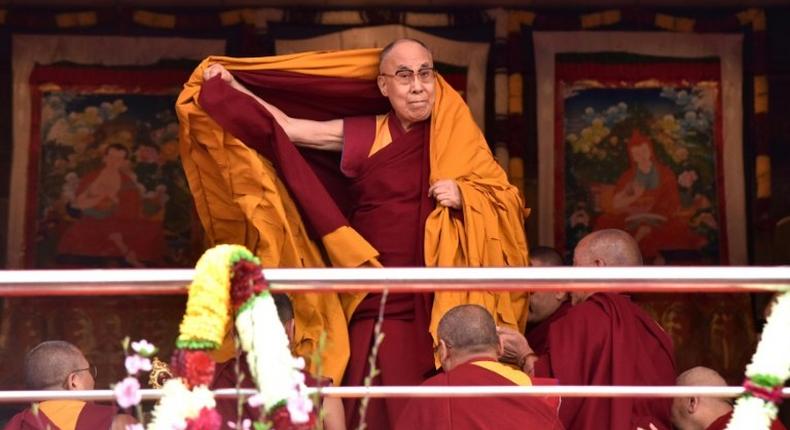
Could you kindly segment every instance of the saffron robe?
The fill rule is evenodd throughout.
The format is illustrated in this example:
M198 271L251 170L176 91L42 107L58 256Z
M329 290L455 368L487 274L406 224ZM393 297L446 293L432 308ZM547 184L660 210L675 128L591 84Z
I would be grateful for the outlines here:
M557 416L556 408L543 399L532 397L498 397L422 398L410 399L397 424L395 430L487 430L491 429L548 430L564 429ZM503 386L531 386L530 378L524 373L492 360L484 358L474 358L448 371L444 372L425 381L422 386L472 386L476 385Z
M533 326L528 325L526 334L525 336L533 352L539 356L545 354L547 348L549 329L552 323L564 316L571 307L570 300L564 302L547 318Z
M707 427L706 430L725 430L732 416L733 411L730 412L721 416ZM770 429L773 430L786 430L786 427L782 424L778 418L772 422Z
M39 403L39 412L35 416L29 408L15 415L5 426L3 430L44 430L48 428L52 430L88 430L109 429L117 412L114 406L101 405L73 400L53 400Z
M572 307L560 318L552 322L549 328L547 348L535 364L535 375L557 378L562 385L631 385L670 386L675 384L674 354L670 337L640 308L622 294L596 293L583 302ZM671 429L670 412L672 399L604 398L565 397L560 407L560 417L566 428L582 430L602 429L621 430L634 430L637 426L648 429L651 422L660 429Z
M244 85L291 116L316 120L385 114L392 108L376 87L379 49L305 53L263 58L209 57L200 64L184 87L176 106L179 119L182 162L209 245L224 243L240 243L253 251L266 267L343 267L380 266L380 253L349 223L348 179L339 170L337 154L296 148L268 111L250 97L235 90L218 78L203 82L202 72L213 63L221 63ZM424 220L423 260L425 266L526 266L527 250L523 224L523 201L496 161L462 98L439 76L436 81L435 103L429 123L429 183L441 179L455 179L464 199L463 216L454 216L449 208L437 207ZM327 333L327 342L322 354L322 368L335 383L342 381L350 353L348 324L365 294L310 293L292 295L296 320L295 353L309 359L322 333ZM500 325L523 330L526 322L527 294L478 291L435 294L430 313L430 333L435 337L436 325L446 311L460 304L473 303L486 307ZM232 347L215 357L221 362L231 357Z

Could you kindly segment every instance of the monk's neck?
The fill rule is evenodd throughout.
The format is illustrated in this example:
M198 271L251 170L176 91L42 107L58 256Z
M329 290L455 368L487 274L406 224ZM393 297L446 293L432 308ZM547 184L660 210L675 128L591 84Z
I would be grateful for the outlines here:
M451 370L460 365L476 361L498 361L498 355L494 352L477 352L479 353L460 354L453 356L449 362L444 365L445 370Z

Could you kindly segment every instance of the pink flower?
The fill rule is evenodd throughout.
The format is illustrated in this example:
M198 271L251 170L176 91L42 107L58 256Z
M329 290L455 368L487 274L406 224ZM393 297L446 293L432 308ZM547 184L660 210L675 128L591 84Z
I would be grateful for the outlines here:
M248 430L251 428L251 424L252 424L250 419L245 419L242 421L241 428L237 427L236 423L231 421L227 421L227 426L232 429L244 430Z
M114 392L117 402L121 408L125 409L135 405L141 401L142 395L139 382L136 378L129 376L114 386Z
M150 371L152 368L150 360L139 355L135 354L136 355L127 356L125 362L125 366L127 371L129 375L135 375L141 370L146 371Z
M310 419L310 413L313 408L313 404L311 400L304 396L297 394L287 400L287 409L290 415L292 422L296 424L307 423Z

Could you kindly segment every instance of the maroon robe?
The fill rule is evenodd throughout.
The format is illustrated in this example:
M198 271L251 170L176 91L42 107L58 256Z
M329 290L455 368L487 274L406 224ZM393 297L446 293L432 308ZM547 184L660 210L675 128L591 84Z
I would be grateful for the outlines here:
M558 378L562 385L587 385L666 386L675 385L674 355L670 337L645 312L622 294L596 293L583 302L574 306L562 317L554 321L549 328L547 347L535 365L535 375ZM566 428L577 430L607 429L616 430L634 430L637 426L648 429L651 422L660 429L671 429L670 417L671 399L597 398L565 397L560 408L560 417Z
M113 406L101 405L86 402L79 415L76 423L75 430L86 430L109 429L113 420L117 413L117 409ZM59 429L40 409L38 414L34 415L29 408L13 416L3 429L6 430L44 430L48 428L51 430L70 430L68 429Z
M706 430L725 430L732 416L733 411L731 411L721 416L715 421L706 428ZM771 430L786 430L785 426L777 419L772 422Z
M375 84L352 80L308 77L282 72L233 72L248 87L292 116L318 120L345 117L343 154L336 172L332 169L330 152L297 148L264 107L218 78L204 82L199 98L200 104L213 119L231 134L271 160L298 206L306 226L315 239L346 225L351 226L379 251L379 261L386 266L423 266L424 221L435 206L427 196L429 172L429 122L414 124L407 133L397 121L388 121L392 142L369 157L376 133L375 116L355 117L363 112L379 112L389 102L379 94ZM389 297L383 329L386 339L380 347L377 366L382 372L374 382L378 385L418 385L434 371L431 337L428 330L432 298L431 294L394 294ZM349 325L350 356L343 381L344 385L361 385L368 372L367 364L380 295L368 295L356 309ZM403 399L371 400L367 414L368 428L382 430L390 429L404 403ZM358 400L352 399L344 403L350 429L356 427ZM333 97L323 104L327 88L331 88Z
M352 207L350 224L379 251L381 263L386 267L424 266L423 243L425 220L434 206L428 195L428 121L416 124L407 132L391 114L388 124L392 142L369 157L375 137L376 117L347 118L344 122L344 148L341 163L342 172L351 180ZM431 296L426 294L412 294L403 293L389 295L382 327L384 338L378 354L377 366L381 373L374 385L420 385L434 370L432 342L428 329L430 318ZM349 327L351 354L342 385L362 385L369 370L368 361L381 294L369 294L354 312ZM368 405L366 420L369 428L385 430L392 427L405 404L405 399L372 399ZM357 428L359 399L346 399L345 406L348 428Z
M555 409L545 400L532 397L496 397L431 398L416 398L409 400L395 429L400 430L481 430L497 429L546 430L563 429ZM480 358L470 360L448 371L435 376L424 382L422 386L512 386L517 384L496 372L471 363L475 361L492 361L488 359Z
M570 300L564 302L548 317L533 326L527 326L526 338L531 348L535 354L541 355L545 354L547 348L549 329L552 323L564 316L571 307Z

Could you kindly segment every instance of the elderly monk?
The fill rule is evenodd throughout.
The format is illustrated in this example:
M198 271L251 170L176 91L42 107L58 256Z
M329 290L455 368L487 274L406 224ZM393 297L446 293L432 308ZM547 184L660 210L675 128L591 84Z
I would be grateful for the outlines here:
M255 388L245 355L242 353L240 362L235 358L218 364L215 373L214 380L211 385L210 389L235 388L238 382L236 367L238 362L238 368L244 376L240 384L240 388ZM339 398L327 397L321 399L322 422L324 430L346 430L343 404ZM295 330L294 310L291 301L287 295L282 293L273 293L272 296L278 313L278 317L289 339L292 343ZM216 408L225 423L231 422L236 423L238 419L238 403L236 398L230 399L216 399ZM254 421L260 419L260 408L252 407L245 402L242 407L242 419L248 418ZM304 371L305 377L305 382L307 386L315 387L322 383Z
M724 430L732 417L733 407L729 400L725 398L695 396L691 397L675 398L672 404L672 422L677 430ZM727 383L715 370L700 366L688 370L679 375L676 382L678 386L715 386L726 387ZM772 423L771 430L786 430L778 419Z
M444 372L425 381L422 386L530 386L531 382L528 375L498 362L496 357L502 348L493 319L486 309L476 305L462 305L452 309L443 316L438 327L439 338L438 351ZM396 426L398 430L426 429L439 430L532 429L539 430L563 429L554 408L543 399L532 397L498 397L431 398L414 398L409 401Z
M96 371L94 366L90 365L82 353L76 346L64 341L45 341L32 349L25 357L24 369L26 385L29 390L94 390ZM136 420L128 414L118 414L116 406L105 406L77 400L51 400L38 403L37 412L28 409L14 416L6 426L4 430L42 430L46 429L77 430L126 429L127 425L135 424Z
M674 354L670 338L653 319L625 296L611 293L572 292L571 296L572 308L551 323L545 343L545 351L536 355L524 339L513 336L505 338L507 355L521 356L526 370L534 369L535 376L557 378L562 385L640 385L661 386L672 385L674 381ZM605 398L564 398L560 408L560 417L566 428L583 430L592 429L633 430L638 427L647 429L652 424L661 430L670 428L670 399ZM642 258L636 241L627 233L621 230L610 229L593 232L580 241L574 251L574 265L599 267L610 266L638 266L642 264Z
M383 49L298 54L258 59L209 58L198 68L178 100L183 164L210 243L239 242L254 250L265 266L293 267L426 266L523 266L527 264L526 240L523 228L523 201L495 160L462 98L435 72L432 55L421 42L401 38ZM381 372L373 383L387 385L418 385L435 370L432 336L443 313L458 304L479 303L491 311L500 325L523 329L526 322L526 294L475 292L426 294L390 294L383 324L384 339L376 366ZM366 374L380 298L379 294L301 294L294 297L296 320L295 352L308 358L323 330L329 335L322 357L322 366L335 383L361 385ZM366 421L369 428L390 429L403 405L403 399L371 400ZM346 408L350 426L356 427L357 402L353 399Z

